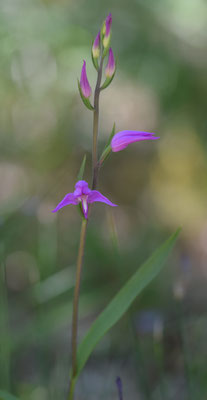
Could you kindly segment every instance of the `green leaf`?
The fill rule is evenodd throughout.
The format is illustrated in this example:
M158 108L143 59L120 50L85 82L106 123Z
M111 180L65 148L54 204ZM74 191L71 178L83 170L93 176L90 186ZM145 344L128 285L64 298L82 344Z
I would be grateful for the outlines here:
M78 347L77 360L77 373L76 378L77 378L89 357L95 347L100 340L106 333L124 314L135 299L148 284L158 275L175 243L181 229L180 227L160 248L156 250L148 260L141 266L116 295L109 304L99 316L92 325L82 342Z
M86 161L86 155L84 155L83 160L81 164L81 166L79 172L77 176L77 180L82 180L84 173Z
M79 79L78 82L78 86L80 95L82 100L84 104L88 109L93 111L94 109L94 108L91 104L88 98L86 98L83 94L81 89Z
M4 391L1 391L0 389L0 400L19 400L18 398Z

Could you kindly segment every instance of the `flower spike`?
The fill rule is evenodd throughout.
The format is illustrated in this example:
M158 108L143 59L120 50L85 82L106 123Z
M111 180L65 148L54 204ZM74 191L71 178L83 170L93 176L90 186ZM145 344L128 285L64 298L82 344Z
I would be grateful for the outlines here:
M122 150L126 148L129 144L140 141L147 140L152 140L159 139L159 137L153 136L155 134L153 133L126 130L125 131L121 131L114 135L111 142L111 148L113 152L117 152Z
M68 193L52 212L56 212L63 207L70 204L77 205L80 203L82 212L85 219L89 218L88 217L88 204L95 202L101 202L111 206L116 206L116 204L112 203L109 199L104 196L98 191L89 189L87 181L81 180L76 183L74 192L72 193Z

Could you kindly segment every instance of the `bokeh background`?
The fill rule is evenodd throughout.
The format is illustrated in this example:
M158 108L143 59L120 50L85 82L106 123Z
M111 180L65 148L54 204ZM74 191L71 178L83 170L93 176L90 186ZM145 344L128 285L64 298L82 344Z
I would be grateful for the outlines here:
M91 155L92 113L85 109L79 97L77 86L83 59L86 59L90 84L94 87L96 76L90 58L91 44L107 14L112 11L113 19L112 47L117 58L117 74L111 86L102 94L99 149L103 147L115 121L117 130L131 129L151 131L160 135L160 141L137 143L110 157L101 172L99 190L120 206L113 210L99 204L94 206L88 231L80 304L80 338L84 335L93 320L136 269L179 225L183 226L182 234L164 270L136 301L129 311L98 345L81 376L77 391L78 400L118 399L115 378L121 376L123 384L124 398L145 400L190 399L203 400L207 398L207 349L206 338L207 326L206 311L207 291L207 138L207 5L205 0L104 0L0 0L0 264L0 388L16 394L23 400L63 400L67 391L70 360L70 340L72 299L80 226L80 216L72 205L55 215L50 212L68 191L72 191L83 156L88 155L85 179L91 181Z

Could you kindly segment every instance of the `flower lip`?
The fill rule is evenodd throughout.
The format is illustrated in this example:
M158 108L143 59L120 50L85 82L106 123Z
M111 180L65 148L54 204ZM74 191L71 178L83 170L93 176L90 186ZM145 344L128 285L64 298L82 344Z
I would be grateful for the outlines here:
M87 61L83 60L83 66L81 71L80 86L84 97L89 98L92 92L92 90L91 88L87 77L86 68L86 62Z
M145 140L152 140L159 139L159 137L153 135L155 134L153 133L138 131L124 130L126 131L121 131L114 135L111 142L111 148L113 152L117 152L122 150L132 143Z

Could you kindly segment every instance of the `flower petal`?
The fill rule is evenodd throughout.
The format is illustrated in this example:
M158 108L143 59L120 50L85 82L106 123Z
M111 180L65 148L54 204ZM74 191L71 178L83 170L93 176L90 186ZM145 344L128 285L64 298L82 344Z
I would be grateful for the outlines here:
M114 135L111 142L111 147L113 152L117 152L122 150L127 147L130 143L132 143L145 140L152 140L159 139L159 137L154 136L153 137L154 133L135 131L121 131Z
M74 194L76 198L77 197L83 195L88 195L91 191L92 190L88 188L88 184L87 182L83 180L80 180L76 183L75 188Z
M117 206L116 204L112 203L109 199L102 195L99 191L93 190L92 190L88 196L88 203L98 202L102 202L107 204L111 206Z
M52 212L56 212L63 207L70 204L77 205L79 202L79 200L75 197L73 193L68 193L63 199Z

